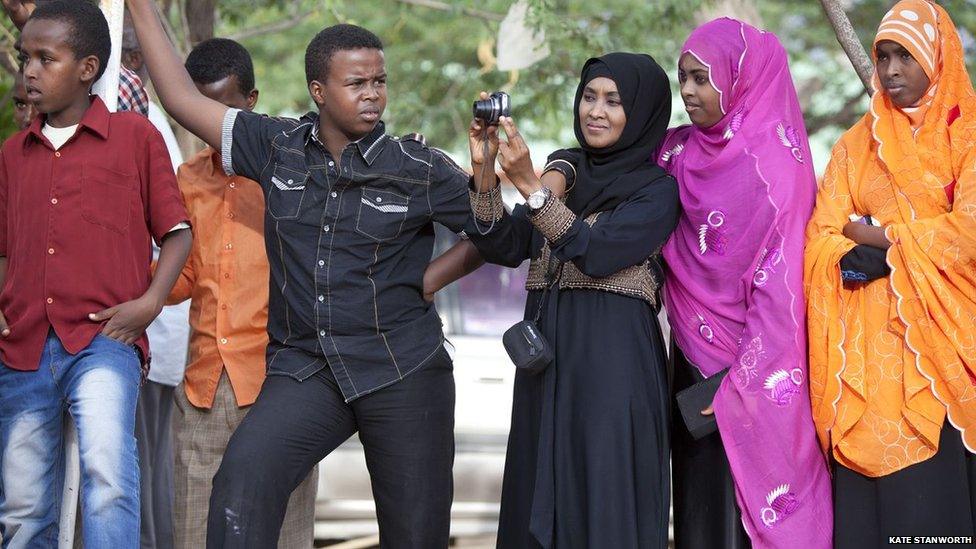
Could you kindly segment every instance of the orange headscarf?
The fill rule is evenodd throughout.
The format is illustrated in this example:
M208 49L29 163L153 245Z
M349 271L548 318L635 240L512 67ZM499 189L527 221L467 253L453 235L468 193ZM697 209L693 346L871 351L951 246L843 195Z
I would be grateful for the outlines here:
M924 121L924 116L937 90L938 78L941 71L941 63L940 46L941 38L938 28L938 12L932 4L923 0L916 0L899 3L884 16L873 44L872 54L875 54L878 43L885 40L894 41L909 51L925 72L930 82L929 87L917 105L901 109L911 120L914 129L919 128ZM875 89L882 89L876 72L873 81Z
M922 0L900 1L883 20L877 40L893 40L907 49L926 70L932 83L920 104L921 112L913 129L912 115L894 106L875 78L870 111L837 142L819 191L815 210L807 230L806 275L812 407L821 444L843 465L869 476L882 476L927 459L938 450L940 431L946 417L961 432L967 449L976 450L976 310L976 96L966 71L960 38L947 12L935 3ZM892 275L856 288L844 288L840 275L839 260L856 244L841 234L851 214L870 215L882 223L892 244L886 256Z

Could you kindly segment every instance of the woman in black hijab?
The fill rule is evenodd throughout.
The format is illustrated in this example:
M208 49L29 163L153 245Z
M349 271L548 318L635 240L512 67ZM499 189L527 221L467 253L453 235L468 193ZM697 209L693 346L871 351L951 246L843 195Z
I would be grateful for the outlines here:
M670 116L671 94L666 74L649 55L614 53L586 61L575 99L575 132L581 148L565 152L577 162L556 161L573 182L564 203L545 189L534 170L527 148L510 117L501 121L508 140L498 140L500 165L528 202L507 215L502 207L498 190L474 197L480 223L495 223L498 229L488 236L470 235L486 261L514 267L531 258L526 318L532 319L541 308L539 327L555 349L555 359L542 373L517 372L515 384L512 422L504 477L498 548L553 547L628 548L666 547L668 540L669 482L668 449L668 398L664 348L657 319L658 253L676 224L679 197L674 179L648 160L663 138ZM481 121L474 122L471 133L481 131ZM552 289L545 299L543 289L552 281Z

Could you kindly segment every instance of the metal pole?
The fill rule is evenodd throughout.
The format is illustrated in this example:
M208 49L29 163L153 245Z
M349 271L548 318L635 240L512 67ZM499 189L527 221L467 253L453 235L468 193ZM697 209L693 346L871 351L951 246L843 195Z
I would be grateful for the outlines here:
M108 22L112 41L112 46L110 58L103 76L94 86L94 92L100 96L110 111L114 112L117 108L119 73L121 58L122 36L124 16L124 0L100 0L100 6Z

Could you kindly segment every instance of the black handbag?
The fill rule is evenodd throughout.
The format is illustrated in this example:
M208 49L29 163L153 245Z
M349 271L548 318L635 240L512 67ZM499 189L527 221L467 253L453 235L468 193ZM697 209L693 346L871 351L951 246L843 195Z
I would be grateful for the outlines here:
M728 368L676 393L675 397L680 413L689 432L696 441L715 432L718 428L714 413L710 415L704 415L700 412L712 405L716 393L722 381L728 373Z
M559 278L555 275L554 259L550 256L546 279L546 288L539 302L538 309L535 316L532 320L524 320L515 324L504 333L502 339L503 346L517 369L537 374L545 370L555 357L555 350L539 328L538 323L547 300Z

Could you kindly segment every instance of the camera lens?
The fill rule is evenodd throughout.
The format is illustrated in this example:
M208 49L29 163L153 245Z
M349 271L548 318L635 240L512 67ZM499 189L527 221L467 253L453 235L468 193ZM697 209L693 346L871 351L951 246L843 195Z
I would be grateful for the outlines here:
M510 116L510 97L507 93L501 92L493 92L487 99L475 101L473 105L473 114L475 118L483 120L489 125L497 125L501 116Z

